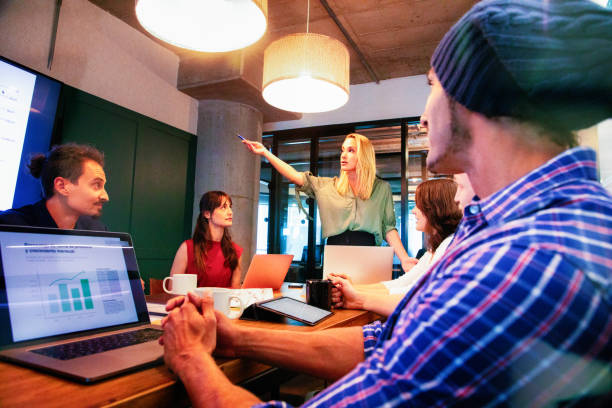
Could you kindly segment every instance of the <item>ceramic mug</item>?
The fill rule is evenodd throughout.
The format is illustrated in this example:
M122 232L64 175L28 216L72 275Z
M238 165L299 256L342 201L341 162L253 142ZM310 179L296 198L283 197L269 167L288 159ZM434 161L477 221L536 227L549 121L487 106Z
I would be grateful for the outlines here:
M178 295L186 295L189 291L193 292L197 286L197 274L175 274L175 275L164 278L162 285L163 289L166 293ZM172 292L166 286L167 281L172 281Z
M240 297L231 289L227 288L213 287L200 287L195 290L197 294L202 297L205 292L209 292L213 298L214 304L214 309L218 310L228 317L233 318L240 316L244 309L244 304ZM233 305L235 309L236 302L239 306L239 311L237 312L231 309Z
M306 281L306 299L308 304L327 310L331 310L331 299L332 285L331 280L327 279L312 279Z

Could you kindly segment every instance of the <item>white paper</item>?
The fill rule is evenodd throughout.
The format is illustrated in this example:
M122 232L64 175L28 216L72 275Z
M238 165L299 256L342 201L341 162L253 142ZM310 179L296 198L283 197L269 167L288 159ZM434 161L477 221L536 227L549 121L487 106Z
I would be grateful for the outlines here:
M167 315L168 313L165 309L166 304L155 303L151 303L147 302L147 307L149 314L153 313L156 314L160 314Z

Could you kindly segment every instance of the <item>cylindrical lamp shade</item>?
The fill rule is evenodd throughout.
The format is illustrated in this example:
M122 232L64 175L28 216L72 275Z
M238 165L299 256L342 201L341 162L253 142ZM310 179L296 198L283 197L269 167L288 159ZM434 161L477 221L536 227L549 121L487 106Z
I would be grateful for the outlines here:
M136 15L143 28L156 37L164 41L177 46L197 51L210 52L221 52L234 50L246 47L260 39L266 31L267 23L267 0L138 0L136 6Z
M266 49L264 54L263 85L262 95L266 102L275 107L288 111L309 113L330 111L342 107L349 99L349 69L350 59L348 51L344 44L333 38L321 34L305 33L299 33L286 36L270 44Z

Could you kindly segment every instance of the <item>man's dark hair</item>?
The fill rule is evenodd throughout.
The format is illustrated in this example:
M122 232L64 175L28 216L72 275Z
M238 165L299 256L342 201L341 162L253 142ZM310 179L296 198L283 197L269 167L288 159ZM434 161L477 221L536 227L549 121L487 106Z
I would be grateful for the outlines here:
M83 172L83 165L85 161L90 160L94 161L104 167L104 154L92 146L70 143L61 145L54 146L47 154L38 153L32 156L28 165L31 174L36 178L40 178L44 196L45 199L49 199L54 193L54 181L56 177L63 177L75 184Z

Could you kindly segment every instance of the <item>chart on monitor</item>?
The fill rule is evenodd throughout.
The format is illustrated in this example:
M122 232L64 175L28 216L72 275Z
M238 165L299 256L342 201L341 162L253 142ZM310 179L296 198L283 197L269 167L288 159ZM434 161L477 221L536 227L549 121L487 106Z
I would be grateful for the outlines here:
M78 237L79 242L75 242L74 236L55 236L52 245L48 241L48 236L13 234L2 238L1 250L10 316L15 341L138 321L122 246L120 242L110 242L104 237Z

